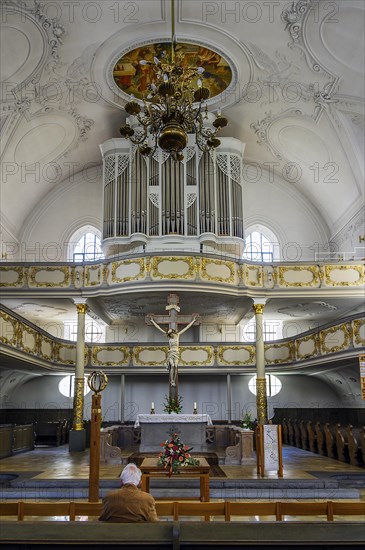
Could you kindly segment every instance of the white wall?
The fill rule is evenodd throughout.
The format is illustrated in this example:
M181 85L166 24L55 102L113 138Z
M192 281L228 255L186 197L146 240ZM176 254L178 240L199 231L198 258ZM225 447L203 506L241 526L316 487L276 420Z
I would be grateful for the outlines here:
M183 413L193 413L193 403L197 402L198 411L210 414L213 420L228 420L227 389L227 379L225 375L179 375L179 392L183 397ZM268 399L269 416L272 416L274 407L284 407L313 408L345 406L331 387L321 380L303 375L278 375L283 385L281 392L276 396ZM162 413L165 397L168 393L168 376L167 375L125 375L125 396L124 413L126 421L134 421L138 413L150 413L151 401L155 403L156 413ZM62 376L51 376L47 375L24 383L12 397L12 408L72 408L72 400L61 395L58 390L58 384ZM248 382L252 375L231 375L232 397L232 420L239 420L246 411L256 417L256 397L248 390ZM102 418L106 421L119 421L121 417L121 375L109 376L108 386L102 394ZM85 398L85 419L90 419L91 403L91 392ZM352 406L359 405L352 402Z

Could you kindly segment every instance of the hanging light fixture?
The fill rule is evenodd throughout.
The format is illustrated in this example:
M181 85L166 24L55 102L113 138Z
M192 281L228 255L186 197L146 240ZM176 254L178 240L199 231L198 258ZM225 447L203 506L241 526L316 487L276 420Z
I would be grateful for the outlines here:
M137 145L141 153L146 156L152 155L158 146L175 160L180 162L184 157L182 152L188 143L188 133L195 134L197 146L203 151L213 150L220 145L220 140L216 137L217 131L227 125L227 119L218 111L215 118L212 122L208 112L207 101L211 91L204 86L202 80L204 73L204 67L191 67L184 64L184 54L175 52L176 43L174 33L174 0L171 0L172 22L171 53L169 58L166 51L158 57L154 57L154 61L140 60L140 65L150 65L154 75L152 82L148 87L148 94L142 100L142 105L132 95L130 100L125 106L125 111L135 119L133 126L138 126L138 131L134 130L128 118L126 125L120 128L121 135Z

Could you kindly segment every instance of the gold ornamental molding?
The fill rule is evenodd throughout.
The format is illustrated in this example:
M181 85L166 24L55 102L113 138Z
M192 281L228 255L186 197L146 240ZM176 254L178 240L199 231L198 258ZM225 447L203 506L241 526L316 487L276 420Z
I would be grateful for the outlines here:
M263 270L262 266L257 266L245 264L241 266L241 273L242 283L249 287L263 287Z
M134 365L141 366L160 366L165 364L168 350L168 347L162 346L145 346L143 347L140 346L133 348L133 361ZM161 351L161 360L145 360L140 357L142 353L156 353Z
M229 346L218 346L218 354L217 358L220 365L230 365L234 366L249 365L253 365L255 362L255 347L247 345L233 345ZM224 356L230 356L230 359Z
M129 364L130 352L129 347L111 346L98 346L92 348L92 352L91 359L93 366L103 366L101 367L110 366L124 366ZM97 355L108 352L115 355L120 352L121 358L117 360L104 360Z
M295 342L295 350L297 359L302 360L317 356L319 353L319 338L318 334L313 333L305 337L297 338Z
M4 312L0 312L0 316L3 321L1 324L1 328L0 341L1 342L10 346L16 346L19 339L19 327L20 323L14 318Z
M37 354L37 337L38 333L26 325L19 323L19 333L20 331L19 347L26 353L33 354Z
M24 274L24 270L23 266L19 267L1 266L0 269L0 287L19 287L23 286L24 280L25 279Z
M189 279L193 280L195 277L195 263L193 257L152 257L151 277L158 279L176 279L180 280ZM172 267L175 266L175 269Z
M202 258L201 263L201 268L200 270L201 278L211 281L222 283L234 283L236 279L236 264L233 262L227 261ZM209 273L210 268L216 273L222 273L215 275Z
M364 285L365 280L364 277L364 265L343 265L339 266L335 265L326 265L325 268L325 284L331 286L340 286L344 287L353 286L359 286Z
M54 353L54 342L42 334L40 334L40 339L39 354L42 359L49 361L53 361Z
M267 400L266 383L266 379L257 377L256 382L256 399L257 415L257 419L259 424L263 425L267 423L268 416L267 411Z
M143 258L137 259L124 260L112 263L111 270L111 275L112 283L122 283L146 278L145 277L145 262ZM125 271L125 275L121 276L118 274L118 270ZM138 267L138 271L133 269L134 267ZM133 271L137 271L134 274Z
M77 303L76 305L77 313L80 314L86 314L88 307L86 303Z
M70 283L70 268L65 266L49 266L45 267L31 267L29 270L29 287L38 287L57 288L68 287ZM62 274L64 280L54 280L58 274Z
M321 351L325 353L333 353L345 350L348 348L351 341L351 326L347 323L343 323L343 324L329 328L320 332L319 336L320 340ZM342 336L342 343L340 341ZM331 341L333 344L331 347Z
M279 266L279 286L284 287L316 287L320 286L321 280L319 267L317 266L305 265L307 266Z
M363 330L364 336L361 335L361 329L365 329L365 320L363 319L357 319L353 321L354 331L353 329L354 337L354 344L360 346L365 345L365 330Z
M103 266L99 264L100 265L89 265L85 266L85 286L97 286L101 285L102 278L103 274Z
M265 344L265 362L268 364L275 364L286 363L294 360L294 349L293 342L287 342L280 344ZM285 355L281 352L285 351ZM277 356L280 354L282 356ZM269 356L272 355L272 358ZM278 352L278 354L275 353Z
M180 354L179 365L186 366L212 366L214 357L214 350L213 346L185 346L180 348ZM195 358L192 357L191 360L184 360L184 356L188 355L191 351ZM203 360L199 360L197 356L201 354L203 352L207 357Z
M73 429L78 431L83 429L83 424L84 402L84 382L85 384L84 378L75 378L74 385L74 390L73 413Z
M55 357L55 362L66 365L74 365L76 357L76 345L74 344L57 343L54 347ZM62 356L65 352L70 357L64 357Z

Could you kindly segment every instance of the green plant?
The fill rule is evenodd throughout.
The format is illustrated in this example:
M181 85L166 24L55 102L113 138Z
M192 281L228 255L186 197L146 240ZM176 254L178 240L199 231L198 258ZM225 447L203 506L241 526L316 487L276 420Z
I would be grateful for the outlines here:
M166 400L164 404L164 412L169 413L167 414L176 413L180 413L182 410L182 399L184 399L180 396L176 397L178 398L174 398L168 397L167 395L165 396Z
M167 470L170 477L173 473L178 473L180 467L191 465L199 465L199 460L191 457L189 453L192 449L182 443L177 433L174 433L170 439L168 439L160 445L164 448L159 455L158 461L158 465L163 467Z
M247 429L252 430L253 428L253 422L249 413L245 413L245 414L242 420L241 426L243 429Z

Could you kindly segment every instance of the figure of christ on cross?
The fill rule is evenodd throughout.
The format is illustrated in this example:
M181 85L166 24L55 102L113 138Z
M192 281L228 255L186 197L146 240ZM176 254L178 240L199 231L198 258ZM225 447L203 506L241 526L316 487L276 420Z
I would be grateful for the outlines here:
M153 326L168 337L169 348L166 362L169 373L169 397L175 399L178 397L178 364L180 356L179 343L179 337L192 326L200 324L200 319L198 314L189 315L177 315L180 311L179 302L179 297L174 294L168 295L168 304L165 309L169 311L169 315L158 315L150 314L146 316L146 323ZM182 330L178 331L178 324L187 324ZM159 325L162 324L167 324L170 326L166 330Z

